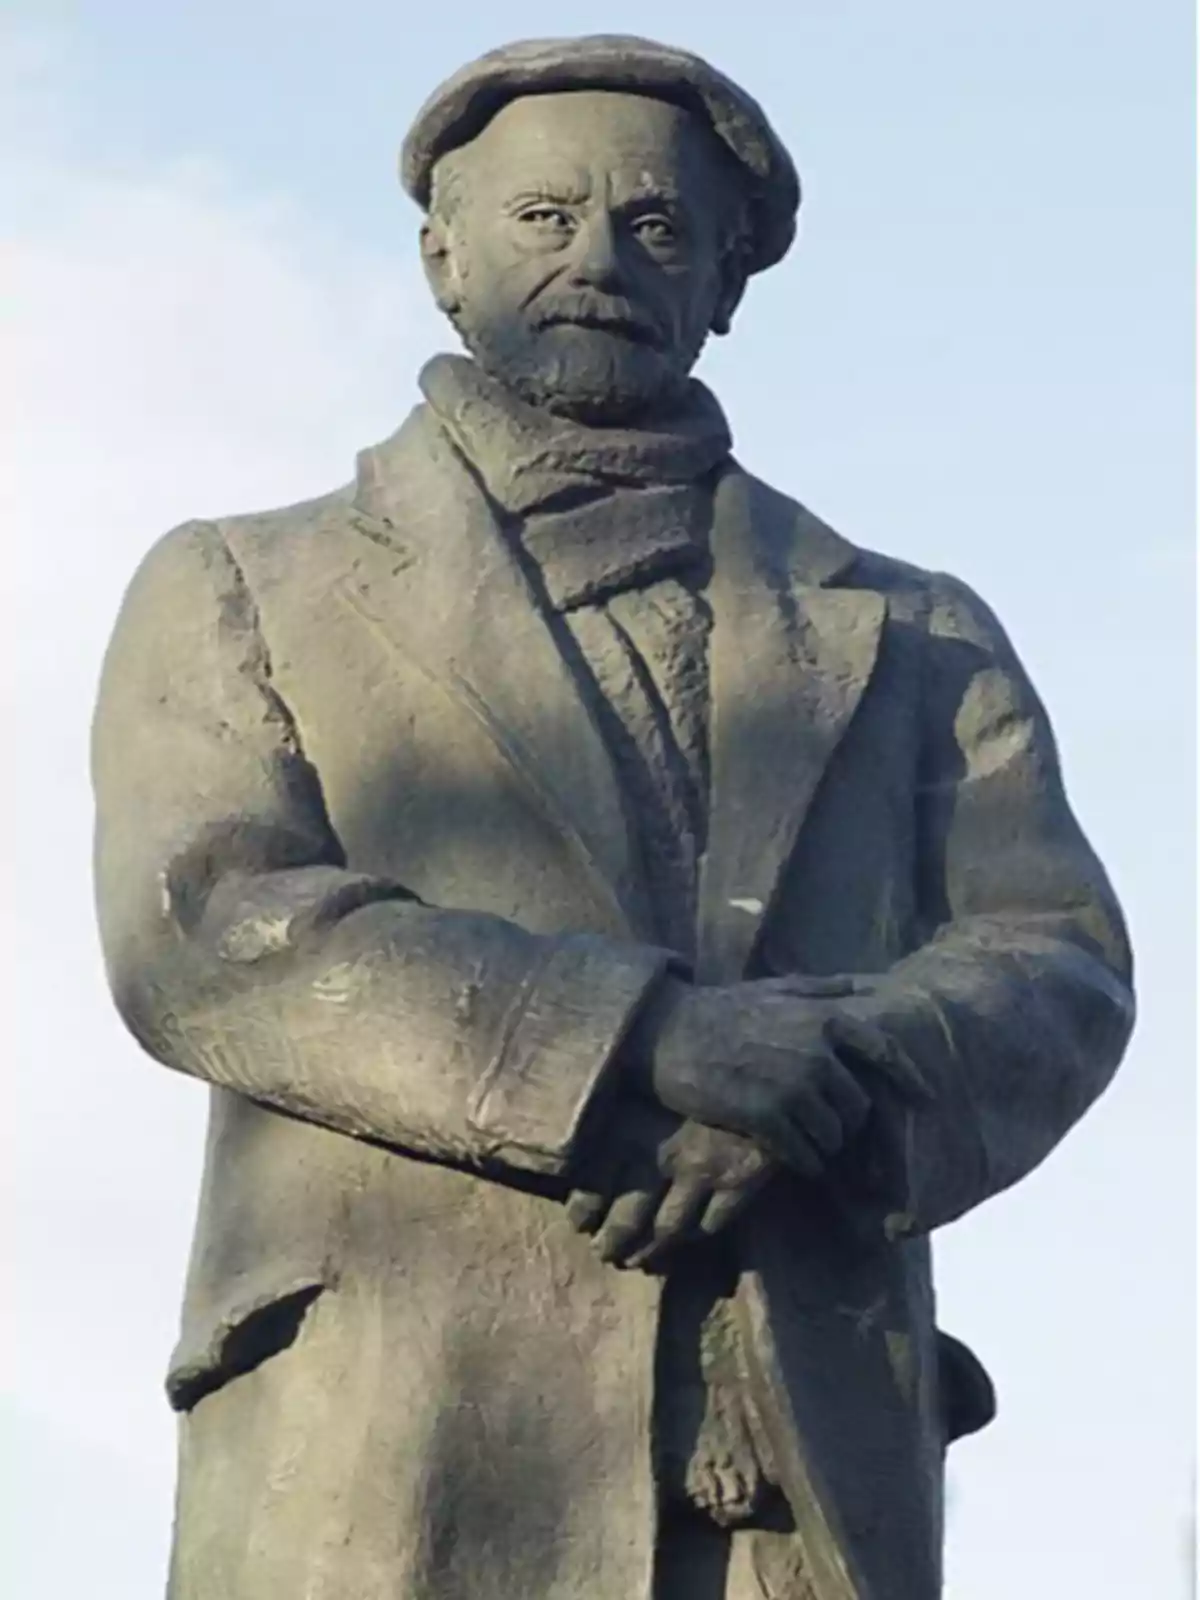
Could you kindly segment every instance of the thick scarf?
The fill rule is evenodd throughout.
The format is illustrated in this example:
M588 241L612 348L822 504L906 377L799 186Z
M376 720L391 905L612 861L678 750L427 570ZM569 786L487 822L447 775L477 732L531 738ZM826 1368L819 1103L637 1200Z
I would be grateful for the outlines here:
M467 358L443 355L432 359L420 376L422 390L441 424L498 508L520 522L522 543L542 573L550 605L561 611L604 600L623 589L682 571L702 558L710 501L700 489L730 453L731 437L719 404L705 387L693 379L678 411L643 428L594 428L523 403Z
M719 402L699 380L690 380L681 404L674 412L637 428L591 427L524 403L466 357L442 354L429 361L419 376L420 388L441 422L483 476L489 493L505 509L520 516L558 501L571 503L617 491L691 485L728 457L732 440Z

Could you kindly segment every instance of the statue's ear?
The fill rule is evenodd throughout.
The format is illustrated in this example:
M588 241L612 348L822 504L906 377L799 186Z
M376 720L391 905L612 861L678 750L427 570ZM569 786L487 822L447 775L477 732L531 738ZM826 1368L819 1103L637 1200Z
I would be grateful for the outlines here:
M420 233L420 248L424 271L438 307L446 315L453 318L461 304L461 279L446 226L442 219L431 217L422 226Z
M715 336L724 336L730 332L734 315L746 290L748 279L740 250L732 250L726 253L721 265L721 280L719 294L711 322L711 330Z

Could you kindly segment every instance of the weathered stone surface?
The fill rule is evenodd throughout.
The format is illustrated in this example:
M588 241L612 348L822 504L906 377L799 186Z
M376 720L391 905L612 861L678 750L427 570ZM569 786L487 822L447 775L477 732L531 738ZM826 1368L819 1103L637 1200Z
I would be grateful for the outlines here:
M104 668L94 745L99 916L117 1006L151 1056L212 1086L211 1138L181 1332L167 1387L182 1427L174 1600L762 1600L934 1600L940 1591L943 1451L992 1416L992 1386L973 1355L934 1326L928 1236L1040 1163L1110 1079L1132 1026L1129 955L1118 905L1067 804L1045 714L997 620L963 584L860 549L736 464L720 405L690 374L707 336L727 332L750 275L775 263L790 243L800 192L791 163L755 102L693 56L642 41L605 38L518 45L466 68L427 103L405 145L403 180L428 211L421 247L432 290L470 353L430 363L421 404L391 439L360 454L355 481L305 505L178 527L151 551L129 589Z

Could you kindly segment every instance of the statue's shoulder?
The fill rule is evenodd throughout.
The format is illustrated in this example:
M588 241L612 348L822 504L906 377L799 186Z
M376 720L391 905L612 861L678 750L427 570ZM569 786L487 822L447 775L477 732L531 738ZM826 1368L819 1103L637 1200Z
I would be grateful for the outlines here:
M752 505L756 536L770 549L780 563L809 570L817 581L835 581L838 587L875 590L893 600L927 606L947 579L942 575L861 544L843 534L803 502L739 467L738 471L747 487Z
M122 615L154 618L181 607L227 597L241 589L245 581L243 552L251 552L282 570L301 543L315 544L314 536L333 526L344 525L354 510L354 486L350 483L326 494L275 508L239 514L194 517L170 527L146 549L127 585Z
M353 478L323 495L277 508L217 519L222 535L235 550L244 549L260 559L291 562L307 555L318 561L324 551L331 556L339 547L339 536L355 531L373 536L393 518L423 504L433 476L443 471L447 448L439 429L431 423L427 407L419 404L390 436L357 452Z
M208 528L212 536L262 549L278 546L285 547L307 540L333 526L341 528L376 497L377 485L400 477L410 478L424 469L431 450L431 430L424 415L426 408L418 405L387 438L356 451L346 480L321 494L267 508L214 516L182 526L193 529Z
M311 541L330 529L343 526L353 511L355 484L351 481L321 495L272 508L213 518L213 526L225 543L233 549L248 548L265 555L276 552L283 558L299 544Z
M875 591L886 599L892 622L915 625L939 650L946 641L953 645L967 644L990 656L1012 661L1014 652L1003 625L985 600L966 582L952 573L923 567L849 540L798 500L744 473L751 490L756 536L773 550L776 563L811 581L834 584L837 588Z

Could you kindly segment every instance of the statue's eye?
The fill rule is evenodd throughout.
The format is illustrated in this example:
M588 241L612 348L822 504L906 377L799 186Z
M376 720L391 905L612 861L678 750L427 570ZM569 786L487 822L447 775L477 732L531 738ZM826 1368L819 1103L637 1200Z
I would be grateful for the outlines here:
M549 232L568 232L574 228L574 220L568 212L561 207L548 204L538 204L525 208L520 214L520 221Z
M636 237L645 244L656 247L674 246L678 239L678 231L670 218L660 214L647 214L636 218L631 226Z

